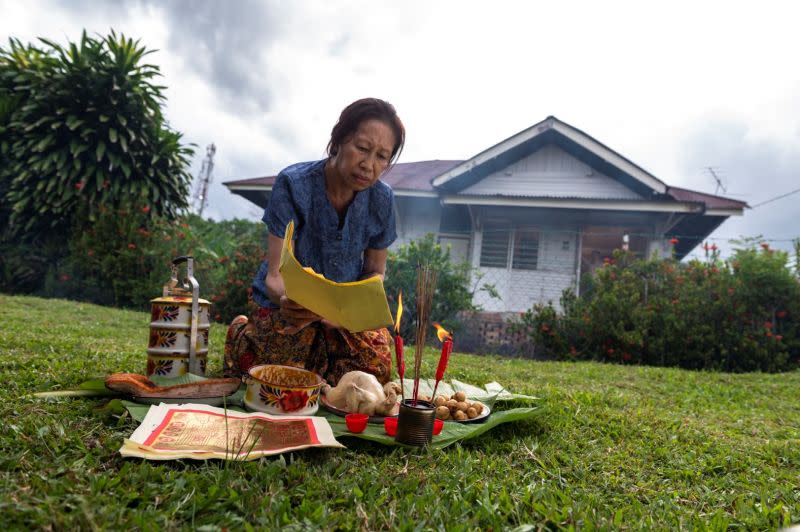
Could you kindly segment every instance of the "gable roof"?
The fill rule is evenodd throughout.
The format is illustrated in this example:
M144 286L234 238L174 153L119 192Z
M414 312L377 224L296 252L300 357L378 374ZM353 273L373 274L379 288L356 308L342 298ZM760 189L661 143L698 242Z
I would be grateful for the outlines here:
M443 195L437 192L432 183L438 177L446 174L465 162L460 160L430 160L395 164L381 179L390 185L398 196L439 197ZM708 214L727 216L741 214L742 209L747 208L746 202L677 187L668 186L661 200L698 204L706 209ZM232 192L242 196L263 208L266 204L276 176L267 176L229 181L222 183ZM624 203L616 201L613 206L609 201L609 209ZM565 198L559 199L567 199L585 200L585 198ZM529 200L536 199L530 196Z
M500 170L548 144L556 144L566 152L606 175L614 178L644 197L649 197L665 194L668 188L666 184L642 168L582 131L552 116L508 138L454 167L433 180L432 185L449 193L456 193L476 183L490 174Z
M635 210L694 213L721 216L740 215L747 206L746 202L667 185L647 171L582 131L551 115L542 121L508 138L467 160L433 160L394 164L381 179L393 188L397 196L438 197L446 204L459 203L494 205L515 205L531 207L596 208L607 210ZM625 198L592 198L580 196L516 195L513 199L500 193L475 196L468 189L491 174L506 168L549 144L554 144L572 156L635 192L639 199ZM255 178L224 182L231 192L238 194L265 208L276 176Z
M406 196L439 197L431 183L434 178L444 173L463 161L460 160L430 160L424 161L394 164L380 179L390 185L398 196ZM259 191L270 192L277 176L269 176L222 182L230 191L255 201L243 193ZM255 202L263 207L260 203Z

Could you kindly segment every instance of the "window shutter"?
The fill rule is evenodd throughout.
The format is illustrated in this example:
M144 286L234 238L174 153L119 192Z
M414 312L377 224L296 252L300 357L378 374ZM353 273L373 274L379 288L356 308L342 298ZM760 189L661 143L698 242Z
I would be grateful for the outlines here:
M515 269L526 270L536 270L538 262L539 234L538 231L527 229L517 229L515 232L512 267Z
M508 260L510 237L510 225L506 223L494 221L487 221L484 225L482 233L482 239L480 259L480 267L487 267L506 268L508 265Z

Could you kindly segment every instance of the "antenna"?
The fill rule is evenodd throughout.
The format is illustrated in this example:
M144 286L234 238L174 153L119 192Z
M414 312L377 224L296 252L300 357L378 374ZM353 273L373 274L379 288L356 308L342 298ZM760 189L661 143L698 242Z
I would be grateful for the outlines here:
M719 190L722 189L723 193L727 193L726 187L722 182L722 178L718 175L719 169L715 170L715 168L707 165L706 170L709 172L716 183L717 186L714 195L718 194Z
M214 158L216 147L214 142L206 147L206 156L203 160L193 196L193 207L197 214L202 217L202 213L208 202L208 188L212 181L213 176Z

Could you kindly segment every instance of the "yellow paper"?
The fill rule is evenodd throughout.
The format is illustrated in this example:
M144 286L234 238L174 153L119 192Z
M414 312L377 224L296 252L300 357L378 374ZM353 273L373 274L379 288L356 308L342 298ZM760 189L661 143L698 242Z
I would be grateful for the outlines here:
M356 332L384 327L392 323L392 319L381 277L375 277L353 282L338 283L327 279L310 268L304 268L294 256L292 239L294 225L292 220L288 225L284 237L279 269L282 276L287 297L322 317L331 321L351 331Z

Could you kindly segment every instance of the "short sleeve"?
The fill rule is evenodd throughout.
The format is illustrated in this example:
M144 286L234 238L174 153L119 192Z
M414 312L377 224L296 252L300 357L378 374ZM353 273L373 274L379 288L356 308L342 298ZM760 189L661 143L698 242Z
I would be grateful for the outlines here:
M393 192L390 187L386 187L388 193L382 196L377 203L378 208L374 210L377 220L376 226L377 231L371 235L368 241L368 248L378 250L388 248L397 238L393 196Z
M288 177L283 171L277 177L273 186L268 205L262 218L262 220L267 226L270 233L275 236L283 238L287 226L290 221L294 221L296 227L298 224L298 216L289 186Z

